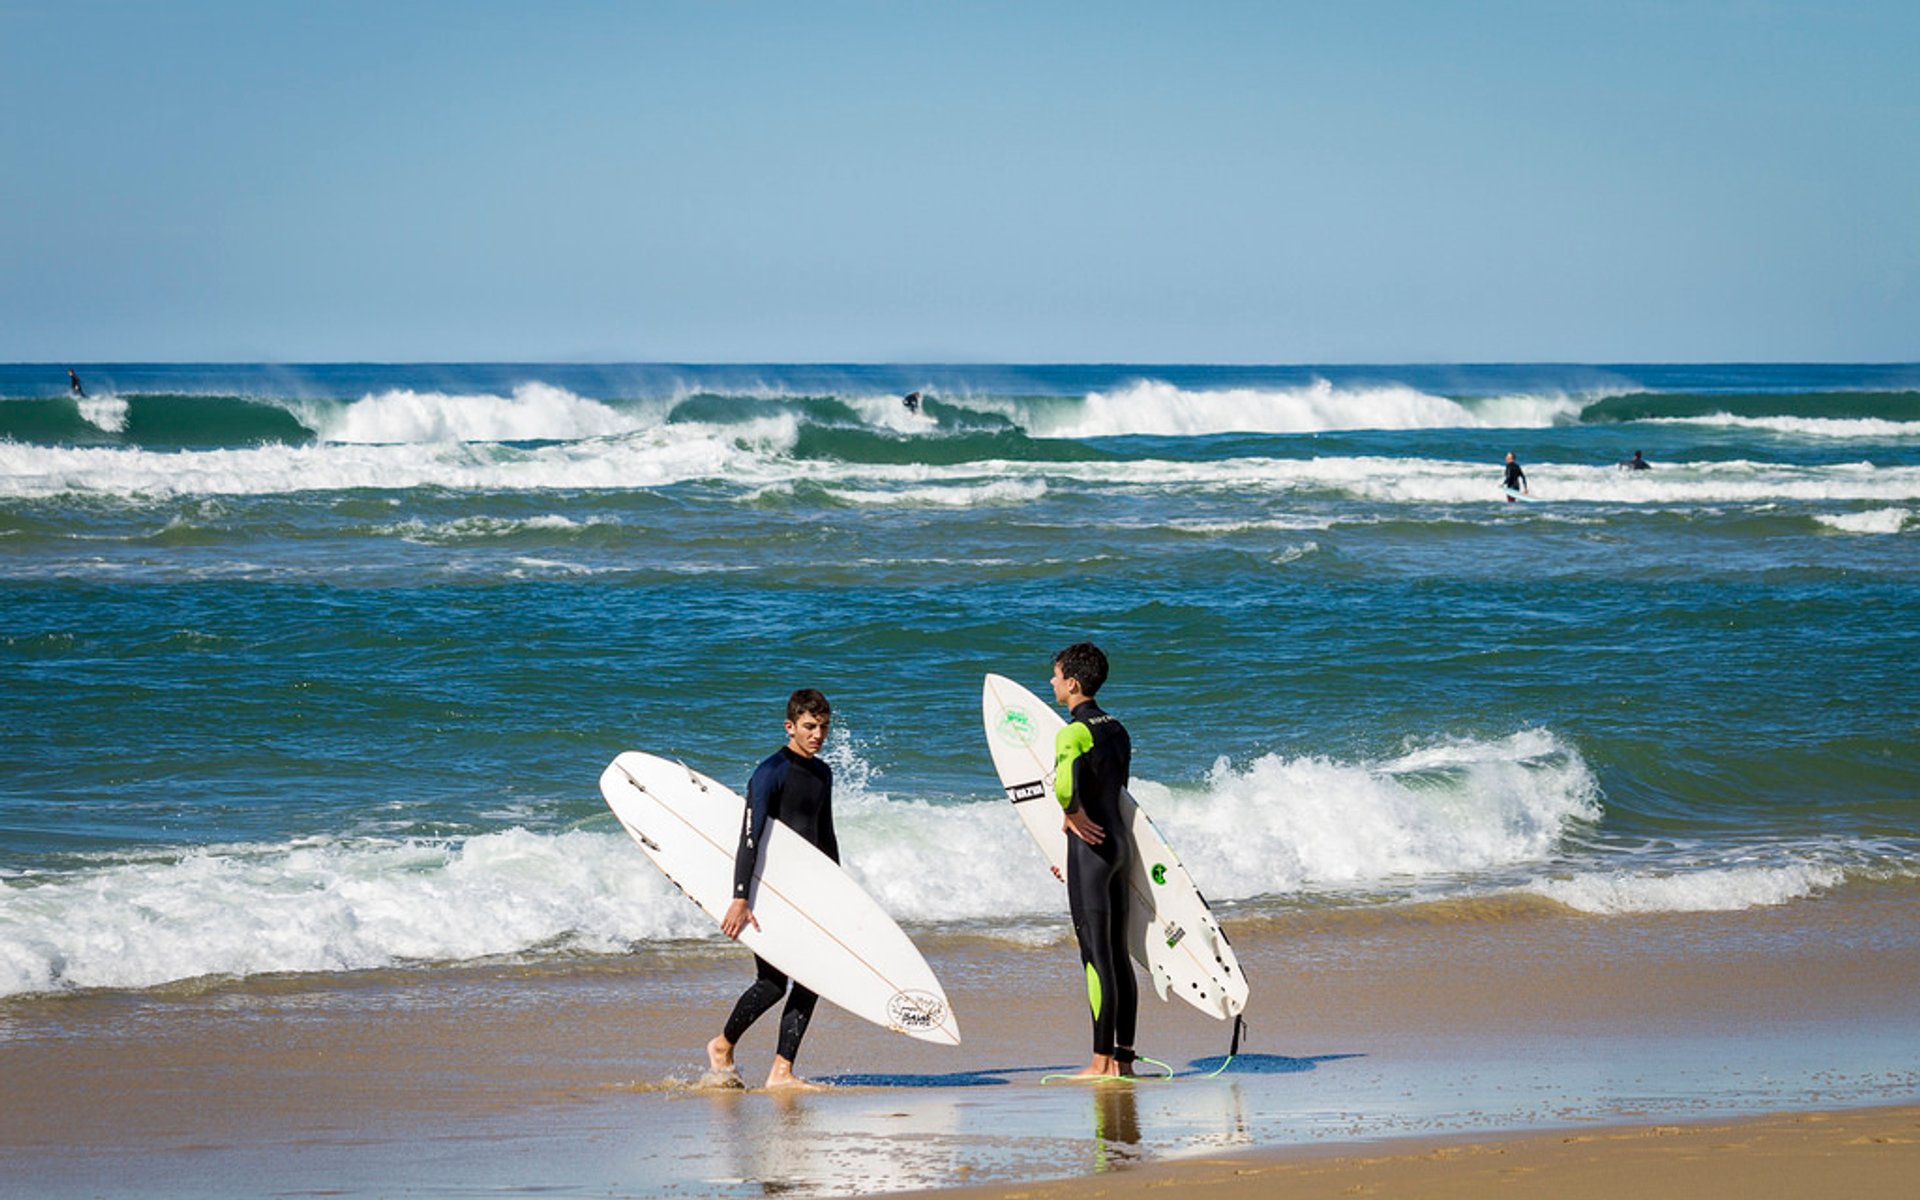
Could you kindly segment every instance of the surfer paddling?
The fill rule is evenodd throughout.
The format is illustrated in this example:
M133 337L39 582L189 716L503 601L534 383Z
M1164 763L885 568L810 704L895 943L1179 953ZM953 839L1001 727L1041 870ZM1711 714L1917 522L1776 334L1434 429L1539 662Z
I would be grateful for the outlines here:
M746 813L736 854L733 897L720 926L726 937L737 939L746 927L760 928L752 910L751 887L768 821L779 820L838 863L838 847L831 816L832 772L817 756L829 732L831 708L824 694L805 687L792 693L786 711L787 743L759 765L748 783ZM819 996L796 981L788 994L789 977L756 954L756 978L737 1001L720 1034L706 1045L711 1071L737 1086L739 1079L733 1053L738 1042L754 1022L786 994L775 1059L766 1082L767 1088L817 1088L794 1074L793 1066Z
M1130 775L1130 737L1120 722L1100 709L1093 698L1108 677L1108 661L1102 650L1090 643L1077 643L1054 655L1052 685L1055 699L1069 714L1069 723L1056 734L1054 787L1068 838L1066 881L1073 924L1082 958L1093 1027L1093 1057L1081 1077L1124 1077L1133 1074L1138 991L1127 941L1130 896L1127 874L1132 849L1130 833L1120 817L1120 797Z

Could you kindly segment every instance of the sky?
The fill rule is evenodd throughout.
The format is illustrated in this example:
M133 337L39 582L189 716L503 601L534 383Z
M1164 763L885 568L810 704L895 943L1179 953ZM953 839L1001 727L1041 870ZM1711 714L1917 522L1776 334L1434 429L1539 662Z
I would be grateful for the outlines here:
M593 3L0 0L0 362L421 361L1365 363L1920 361L1920 5L1912 1L1244 3Z

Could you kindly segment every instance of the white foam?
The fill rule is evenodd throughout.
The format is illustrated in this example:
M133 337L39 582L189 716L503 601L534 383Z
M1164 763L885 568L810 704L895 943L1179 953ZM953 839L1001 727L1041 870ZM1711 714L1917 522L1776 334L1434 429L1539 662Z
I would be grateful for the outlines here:
M1866 535L1884 535L1900 533L1912 518L1912 512L1904 508L1886 508L1843 514L1817 514L1815 519L1818 523L1844 533Z
M572 533L596 526L616 524L608 518L595 518L582 522L556 513L516 519L487 516L472 516L441 522L405 521L390 526L383 530L407 540L431 544L455 543L469 541L508 538L531 532L554 533Z
M491 395L459 395L398 389L368 396L346 406L311 407L304 420L324 441L369 444L472 442L565 441L629 433L657 423L662 413L653 407L640 412L616 409L557 387L537 382L518 385L510 398Z
M1774 906L1813 895L1843 882L1844 872L1837 867L1806 862L1773 866L1749 865L1655 872L1612 871L1579 873L1565 878L1544 878L1523 889L1555 900L1579 911L1601 914L1738 911L1755 907Z
M1894 439L1920 437L1920 421L1903 421L1869 418L1818 418L1787 416L1747 417L1723 412L1699 417L1649 419L1647 424L1678 424L1759 430L1797 437L1832 439Z
M103 395L82 398L77 402L81 417L104 432L120 433L125 431L129 410L128 402L123 398L113 395Z
M320 838L285 844L212 846L9 881L0 892L0 995L90 987L141 988L193 977L346 970L562 951L619 954L635 944L719 939L714 923L669 884L608 818L599 827L555 832L516 827L460 839ZM1779 903L1843 882L1843 850L1815 845L1705 858L1696 853L1661 861L1586 845L1601 808L1596 781L1576 750L1548 730L1527 729L1493 741L1444 739L1374 763L1266 755L1240 766L1221 759L1200 782L1170 786L1136 777L1133 789L1216 907L1303 894L1484 894L1489 883L1540 894L1587 912L1710 911ZM908 928L939 924L1026 943L1067 937L1065 892L996 790L938 799L895 794L856 733L840 729L825 754L836 771L835 819L844 861L853 877ZM1911 856L1857 853L1856 869L1912 874ZM745 778L751 763L707 763L723 779Z
M1378 763L1343 764L1316 755L1291 759L1269 754L1239 768L1222 758L1209 774L1203 789L1173 788L1138 781L1134 789L1208 895L1248 897L1327 887L1341 888L1399 877L1469 872L1542 860L1554 852L1567 832L1600 816L1597 783L1579 755L1546 730L1525 730L1494 742L1447 741Z
M125 496L258 495L315 491L439 487L458 491L658 488L701 479L770 483L793 474L782 458L798 434L794 418L777 416L743 425L656 424L621 437L567 442L524 449L454 441L431 444L322 443L163 453L141 449L43 447L0 441L0 495L40 496L79 492Z
M355 969L417 961L457 960L508 954L558 942L592 951L616 952L635 938L699 937L709 924L655 872L637 871L625 836L580 832L544 836L516 829L451 843L418 841L317 841L290 845L208 847L182 856L111 865L8 890L0 915L0 995L80 987L142 987L199 976Z
M829 487L830 493L845 502L867 506L939 507L956 508L995 507L1030 503L1043 497L1049 491L1044 479L1000 480L985 483L965 482L884 488L839 486Z
M1156 380L1141 380L1111 393L1091 392L1078 407L1038 408L1028 415L1029 431L1038 436L1079 438L1124 435L1190 436L1234 432L1298 433L1340 430L1509 427L1542 428L1577 416L1583 403L1568 397L1507 396L1464 403L1401 385L1337 387L1325 380L1290 388L1242 388L1194 391Z

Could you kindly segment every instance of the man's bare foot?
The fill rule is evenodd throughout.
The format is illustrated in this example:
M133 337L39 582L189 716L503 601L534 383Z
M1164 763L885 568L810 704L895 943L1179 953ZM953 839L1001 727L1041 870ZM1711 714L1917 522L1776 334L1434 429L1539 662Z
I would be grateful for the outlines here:
M1120 1078L1123 1074L1117 1061L1113 1056L1095 1054L1086 1068L1075 1074L1077 1078Z
M710 1069L715 1072L732 1071L736 1070L734 1059L734 1046L722 1036L717 1036L706 1045Z
M817 1091L824 1090L824 1086L804 1079L795 1075L792 1068L792 1063L784 1057L776 1056L766 1084L768 1090L805 1091Z

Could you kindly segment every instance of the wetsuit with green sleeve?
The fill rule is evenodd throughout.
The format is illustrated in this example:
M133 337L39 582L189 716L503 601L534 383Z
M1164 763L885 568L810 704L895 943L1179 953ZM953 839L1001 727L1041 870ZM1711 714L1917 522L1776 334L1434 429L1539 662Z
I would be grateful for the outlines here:
M1116 1047L1133 1047L1138 1003L1137 985L1126 945L1130 897L1127 870L1132 853L1130 833L1120 817L1120 797L1130 775L1131 745L1126 728L1088 699L1071 709L1071 720L1056 736L1055 794L1065 812L1082 811L1105 831L1105 839L1095 847L1069 832L1066 877L1072 918L1083 962L1093 1026L1094 1054L1114 1055Z
M769 820L779 820L838 863L838 848L831 815L832 770L817 758L803 757L785 745L757 767L748 784L746 812L736 853L734 898L751 900L750 889ZM788 977L756 954L756 978L738 1000L722 1032L727 1042L737 1044L748 1028L787 992ZM777 1054L793 1063L817 1002L817 993L795 982L782 1014Z

